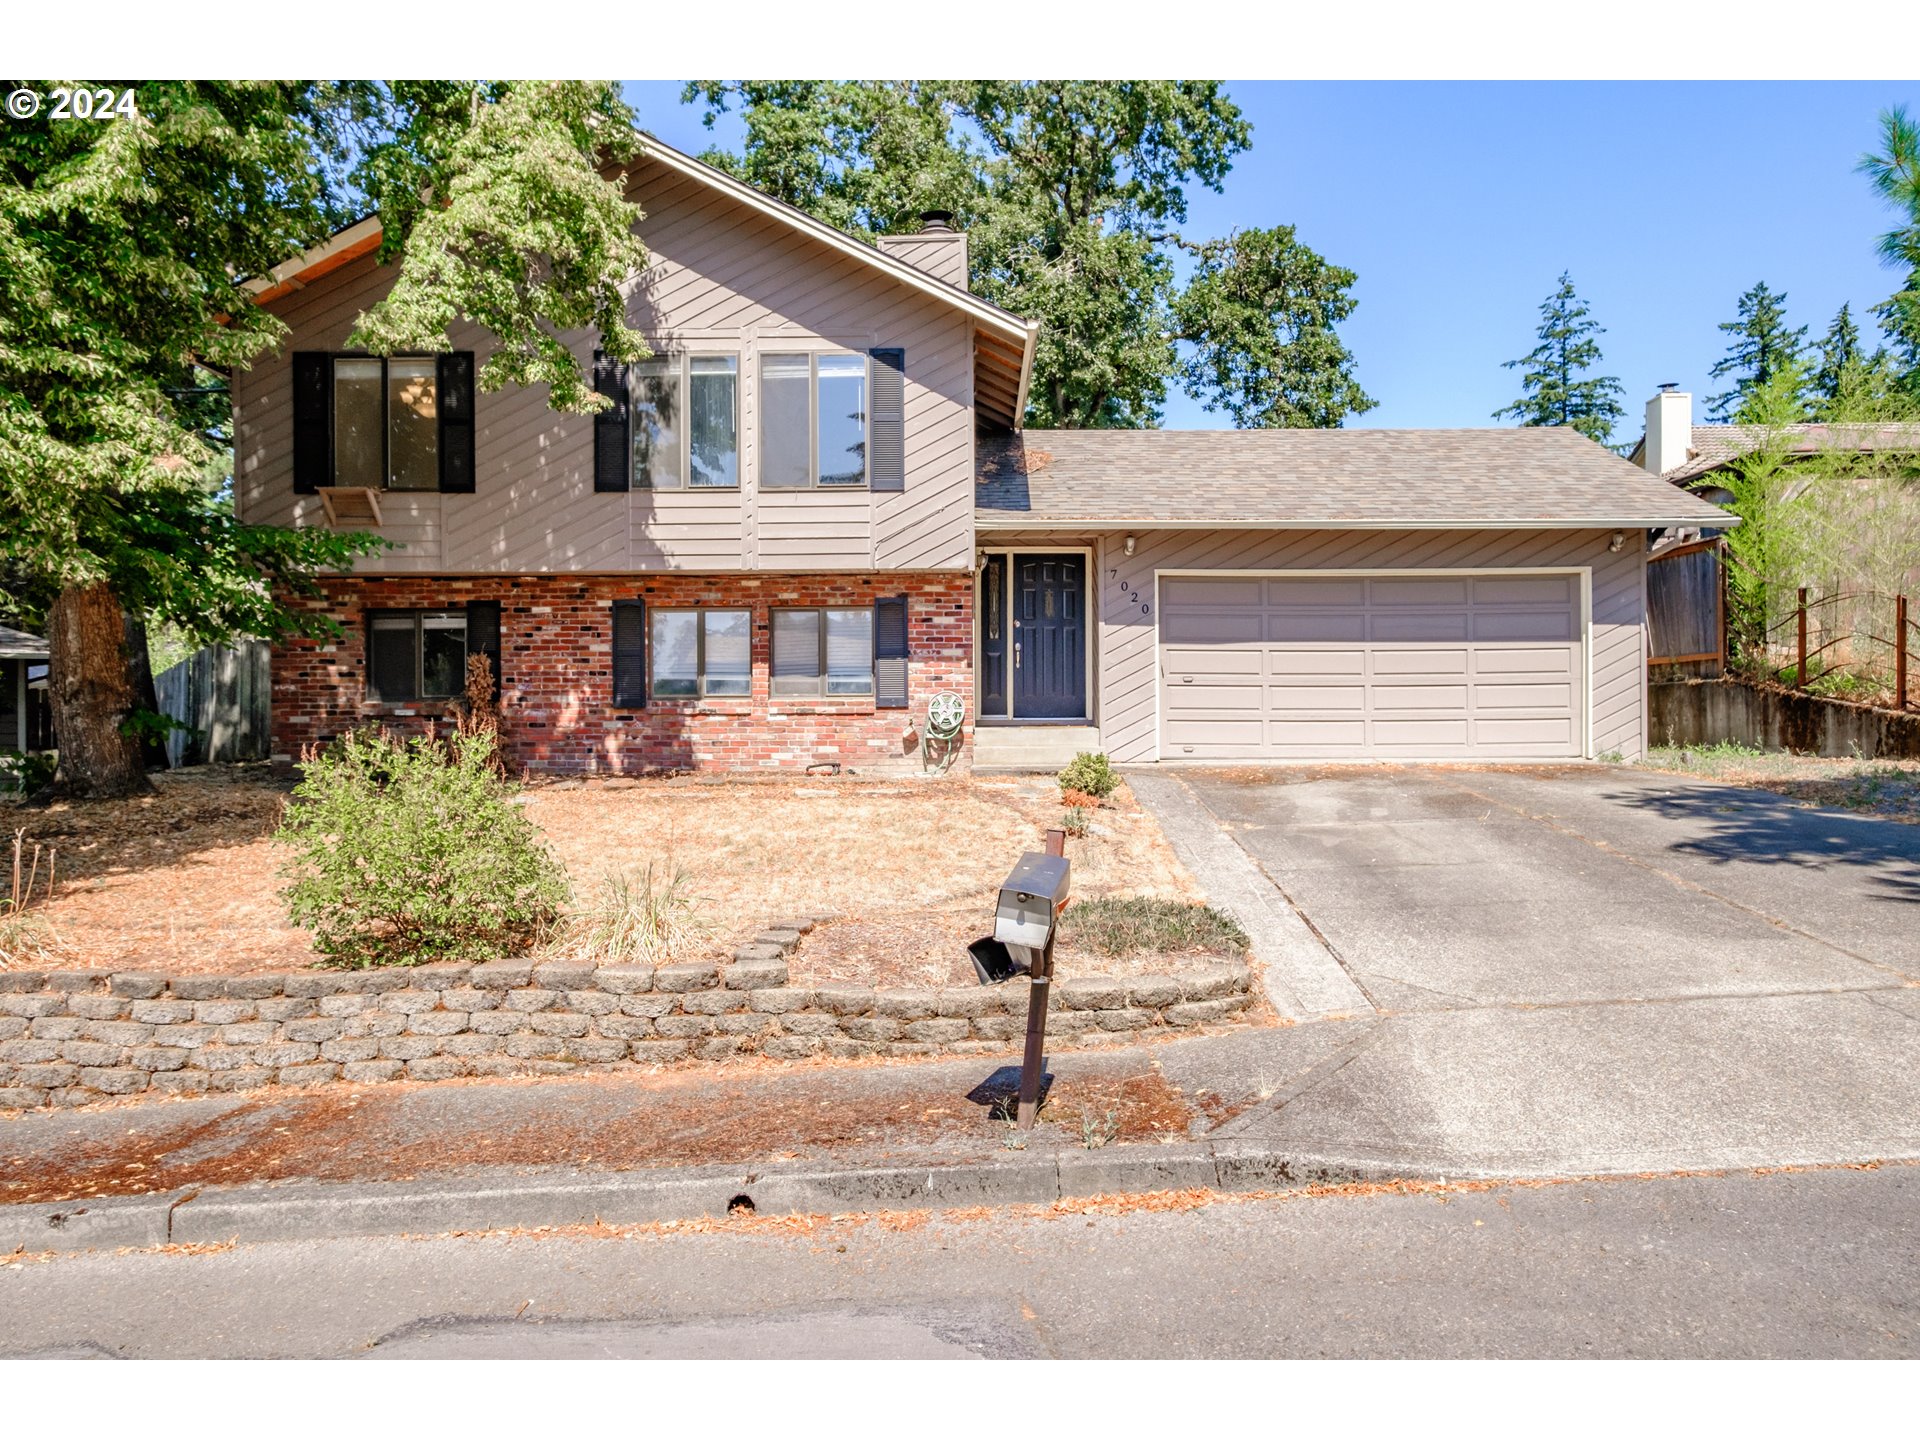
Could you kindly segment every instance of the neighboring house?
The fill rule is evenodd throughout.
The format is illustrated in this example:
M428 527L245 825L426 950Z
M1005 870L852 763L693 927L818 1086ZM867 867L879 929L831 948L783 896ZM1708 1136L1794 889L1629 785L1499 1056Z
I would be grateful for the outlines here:
M658 357L627 369L597 363L591 332L566 337L617 407L598 419L555 414L537 389L474 394L480 333L457 329L450 355L380 359L343 353L354 320L393 280L373 262L378 226L365 221L262 280L259 298L291 326L291 344L235 377L238 505L247 521L376 526L400 547L325 582L323 605L346 629L337 645L288 642L273 655L274 752L279 760L358 723L409 721L446 712L470 652L493 658L512 758L547 771L914 766L929 699L945 690L963 697L973 762L1055 764L1076 749L1104 748L1115 760L1314 758L1546 758L1638 753L1646 740L1644 539L1649 528L1710 522L1716 512L1568 430L1164 432L1021 432L1037 327L968 294L966 239L934 216L922 232L866 245L650 139L629 175L652 265L632 285L629 315Z
M0 753L19 753L52 749L52 731L47 691L49 652L47 642L38 637L0 624Z

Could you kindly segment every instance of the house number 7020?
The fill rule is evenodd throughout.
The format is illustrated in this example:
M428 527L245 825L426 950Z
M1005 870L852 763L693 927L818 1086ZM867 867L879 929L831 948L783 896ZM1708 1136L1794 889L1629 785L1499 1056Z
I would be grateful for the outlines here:
M1138 603L1142 615L1151 615L1151 603L1141 601L1138 590L1127 581L1119 578L1117 568L1110 567L1108 575L1116 580L1117 587L1124 598L1131 603Z

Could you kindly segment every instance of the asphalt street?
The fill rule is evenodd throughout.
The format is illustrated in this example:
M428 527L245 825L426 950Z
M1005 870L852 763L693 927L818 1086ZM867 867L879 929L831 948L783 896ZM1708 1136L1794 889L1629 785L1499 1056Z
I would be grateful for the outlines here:
M770 1358L1365 1357L1915 1357L1920 1346L1920 1167L1582 1181L1427 1193L1343 1193L1215 1203L1170 1211L1091 1208L751 1220L607 1234L511 1234L293 1242L210 1250L102 1253L0 1262L0 1353L104 1358L234 1356L379 1358L744 1357Z

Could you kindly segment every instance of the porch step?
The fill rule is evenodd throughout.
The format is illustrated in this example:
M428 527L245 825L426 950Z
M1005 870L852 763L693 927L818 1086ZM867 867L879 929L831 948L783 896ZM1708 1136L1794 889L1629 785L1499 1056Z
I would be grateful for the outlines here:
M1093 726L1003 726L979 725L974 730L973 766L975 770L999 770L1049 773L1060 769L1081 752L1093 752L1101 749L1099 729Z

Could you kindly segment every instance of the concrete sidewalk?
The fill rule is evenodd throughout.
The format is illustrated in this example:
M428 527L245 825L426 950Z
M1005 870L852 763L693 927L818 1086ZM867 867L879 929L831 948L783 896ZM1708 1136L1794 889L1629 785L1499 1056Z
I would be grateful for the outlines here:
M173 1242L662 1220L721 1213L742 1194L760 1211L898 1209L1049 1201L1062 1196L1182 1188L1271 1189L1324 1179L1573 1176L1920 1159L1920 991L1414 1014L1304 1025L1056 1057L1044 1123L1024 1138L992 1113L991 1059L326 1090L26 1114L0 1128L0 1249L78 1249Z

